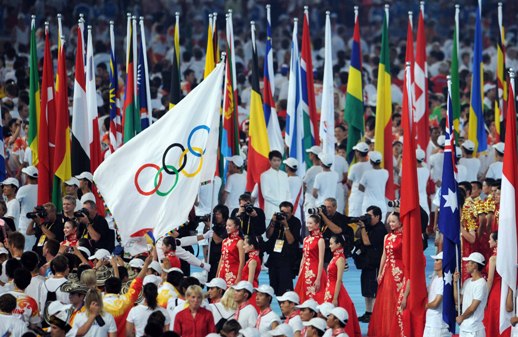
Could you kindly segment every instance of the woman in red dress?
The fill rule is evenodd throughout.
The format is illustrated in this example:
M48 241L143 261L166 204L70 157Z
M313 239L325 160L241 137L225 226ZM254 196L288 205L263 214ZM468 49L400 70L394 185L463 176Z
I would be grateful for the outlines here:
M326 274L324 270L324 261L325 243L320 229L321 219L318 215L310 215L306 221L306 225L310 235L305 238L303 244L303 256L301 261L300 268L295 290L298 294L300 299L300 303L312 298L319 303L323 303L325 287L327 280Z
M502 280L500 275L496 270L497 248L498 232L494 232L490 234L489 246L493 251L493 255L489 258L489 262L487 265L487 285L489 293L487 303L484 314L484 318L483 322L486 330L486 336L503 336L510 337L510 328L506 330L500 335L499 330L500 301Z
M368 330L368 336L385 337L392 337L403 336L403 311L401 305L403 299L406 286L406 282L402 258L402 225L399 218L399 213L393 211L388 218L388 223L392 233L385 235L384 249L380 265L380 271L378 277L378 291Z
M222 243L221 258L219 262L217 276L225 280L225 281L229 287L238 283L242 278L242 272L245 261L245 254L243 246L243 240L241 234L241 219L234 217L227 219L226 228L228 236Z
M343 248L344 244L344 238L340 235L335 235L330 238L329 248L334 255L327 268L327 282L325 290L324 302L331 302L336 307L341 307L348 311L349 318L345 330L348 336L353 337L361 337L361 331L355 307L342 282L342 278L345 267L346 261Z
M77 246L78 241L77 232L78 228L78 224L77 222L73 220L68 220L70 221L65 222L63 229L64 234L65 238L60 244L61 246L60 252L63 253L68 253L73 252L73 247Z
M169 268L181 268L181 263L179 259L176 255L176 242L174 237L168 236L163 239L162 244L162 249L165 256L165 258L167 258L169 262Z
M258 279L261 269L261 262L260 253L258 249L258 243L254 236L245 236L244 242L243 246L245 254L248 254L248 258L243 269L242 276L242 280L250 282L254 288L258 288ZM250 298L249 303L253 305L259 313L259 309L256 305L256 292L254 292Z

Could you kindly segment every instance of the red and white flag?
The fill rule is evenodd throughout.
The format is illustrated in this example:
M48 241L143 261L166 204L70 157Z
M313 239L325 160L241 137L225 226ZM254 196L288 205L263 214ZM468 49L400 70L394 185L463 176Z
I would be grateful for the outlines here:
M416 126L417 145L421 147L422 150L426 151L429 140L428 93L428 80L426 56L426 41L424 23L424 2L421 2L417 31L416 44L416 53L414 67L414 122Z

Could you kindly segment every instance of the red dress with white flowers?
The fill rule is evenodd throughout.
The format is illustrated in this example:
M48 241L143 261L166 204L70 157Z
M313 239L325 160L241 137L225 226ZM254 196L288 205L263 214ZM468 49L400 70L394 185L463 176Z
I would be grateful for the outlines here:
M303 263L299 272L298 279L295 287L295 291L299 296L301 303L311 298L318 302L319 304L323 302L324 298L325 286L327 282L327 278L325 270L322 270L320 282L320 288L318 291L314 286L318 274L319 258L319 250L318 243L320 239L323 239L319 230L311 232L311 235L305 238L303 244Z
M218 277L224 279L229 287L230 286L234 285L238 282L237 278L238 274L240 261L239 260L239 252L237 244L241 238L239 235L239 231L236 231L228 235L230 236L222 241L221 257L221 261L220 259L221 266Z
M258 279L261 269L261 259L259 255L259 251L255 250L248 253L248 259L245 264L242 271L242 280L248 281L249 277L250 270L249 269L249 265L251 261L256 261L256 265L254 278L252 284L254 288L258 287ZM257 292L254 292L250 298L249 302L254 306L259 314L259 309L256 304L256 300L255 300Z
M345 328L345 332L351 337L361 337L361 331L357 315L354 304L342 283L340 287L338 298L338 305L336 306L346 309L349 315L348 323ZM327 271L327 282L325 290L324 302L328 302L332 303L334 297L338 273L337 260L342 257L345 261L344 249L338 249L333 252L333 257L328 266Z

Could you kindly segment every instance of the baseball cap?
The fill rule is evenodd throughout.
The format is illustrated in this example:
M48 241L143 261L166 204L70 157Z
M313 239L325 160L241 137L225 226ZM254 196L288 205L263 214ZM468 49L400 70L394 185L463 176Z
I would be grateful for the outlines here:
M98 259L96 260L101 260L110 256L111 255L109 251L105 249L99 249L95 252L96 253L88 258L90 260L91 260Z
M86 247L82 246L78 246L78 250L86 254L88 259L89 257L90 259L91 254L90 250Z
M69 180L65 181L65 184L70 186L74 185L78 187L79 187L80 184L78 179L75 177L71 177Z
M17 179L12 177L10 177L6 179L0 184L3 185L12 185L16 187L17 188L19 188L19 183Z
M38 178L38 171L36 167L34 166L29 166L22 169L21 172L24 173L33 178Z
M430 257L435 260L442 260L443 258L443 252L439 252L439 253L435 255L431 255Z
M421 149L420 148L416 150L416 159L421 162L424 160L425 156L425 152Z
M271 336L280 336L293 337L294 331L293 333L293 328L289 325L285 323L281 323L283 324L278 325L275 329L269 332Z
M367 153L369 150L369 146L364 142L360 142L353 146L353 150L355 150L363 153Z
M93 182L93 176L91 172L86 171L84 172L83 172L79 175L75 177L79 180L84 179L85 179L91 182Z
M437 143L440 147L444 147L445 145L445 137L444 135L440 135L437 139Z
M251 283L247 281L240 281L238 284L231 287L232 288L235 290L246 290L251 293L253 293L253 287Z
M334 307L336 308L332 309L330 314L331 314L341 322L341 323L346 324L349 318L348 313L344 308L338 307Z
M255 291L261 293L266 294L273 298L275 297L275 293L273 288L269 285L264 284L254 289Z
M462 156L462 152L461 148L457 146L455 150L456 158L461 158Z
M160 274L162 273L162 269L159 262L155 261L153 261L149 264L149 268L154 270L155 271Z
M241 156L237 155L235 155L231 157L226 157L226 161L227 160L233 163L238 167L242 167L244 164L244 160Z
M334 158L335 157L328 153L320 152L322 153L318 154L318 158L319 158L322 164L328 167L332 166Z
M296 304L297 306L300 302L300 299L298 294L296 292L292 291L287 291L281 296L277 297L277 299L279 303L281 302L288 301Z
M376 164L381 163L382 159L382 156L380 152L376 151L370 151L369 153L369 157L370 161Z
M142 269L144 265L144 261L143 260L138 258L135 258L131 260L128 265L132 268Z
M154 283L157 287L161 284L162 280L161 277L160 277L156 275L148 275L144 277L143 281L143 285L145 285L149 283Z
M485 260L484 256L481 253L475 252L473 253L472 253L467 257L463 257L462 260L465 261L470 261L475 262L482 265L485 265Z
M331 312L335 307L332 303L328 302L325 302L323 303L317 307L319 311L323 316L327 318Z
M215 288L213 287L219 288L225 290L227 289L227 285L225 281L221 278L213 278L210 282L206 283L206 287L209 288Z
M2 247L0 247L0 255L6 254L7 255L9 254L8 250L6 248Z
M243 336L244 337L259 337L261 336L259 330L255 328L251 327L247 327L247 328L239 330L239 334Z
M297 169L298 165L298 163L297 159L293 158L294 157L290 157L283 161L284 164L293 169Z
M317 145L310 147L312 148L306 149L307 154L308 153L312 153L316 155L319 155L322 151L320 146L315 146Z
M303 325L307 327L310 326L316 328L316 329L321 331L324 332L327 330L327 325L325 320L321 318L317 317L318 318L313 318L310 320L306 322L302 322Z
M504 154L505 146L506 145L502 142L500 142L494 145L493 146L494 149L501 154Z
M484 89L484 93L485 93L490 90L496 88L495 84L491 83L486 83L483 88Z
M318 303L313 299L309 299L307 300L301 304L296 306L297 309L302 309L307 308L313 311L318 313L319 312L317 307L318 305Z
M463 148L469 151L474 151L475 147L474 143L470 140L465 140L462 145Z
M200 283L203 288L203 285L207 283L207 274L202 271L203 272L197 272L191 273L191 275L189 276L196 278Z

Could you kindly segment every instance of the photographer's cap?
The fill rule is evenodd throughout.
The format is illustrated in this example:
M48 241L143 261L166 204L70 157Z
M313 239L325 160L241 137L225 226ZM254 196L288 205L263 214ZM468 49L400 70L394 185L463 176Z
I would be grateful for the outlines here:
M134 258L129 262L128 266L132 268L142 269L144 265L144 261L143 260L138 258Z
M19 183L17 179L12 177L10 177L6 179L0 184L3 185L12 185L16 187L17 188L19 188Z
M380 152L376 151L371 151L367 154L369 155L369 160L374 163L377 164L381 163L382 159L382 156Z
M315 146L317 145L310 147L312 148L306 149L307 154L308 153L312 153L318 156L322 151L320 146Z
M247 281L240 281L238 284L231 287L232 288L235 290L246 290L250 293L253 293L253 287L251 283Z
M29 166L22 169L21 172L24 173L30 177L34 178L38 178L38 169L34 166Z
M240 156L238 155L234 155L234 156L225 158L226 160L231 162L236 165L236 166L240 168L243 167L244 163L244 159Z
M298 163L297 159L293 158L294 157L290 157L283 161L283 162L285 165L295 170L298 168Z
M333 165L334 157L335 156L324 152L321 152L318 156L318 157L323 165L327 167L329 167Z
M224 290L228 289L227 288L227 285L225 281L221 278L213 278L211 281L205 284L207 288L218 288Z
M65 184L69 186L73 186L74 185L78 187L80 186L80 184L79 180L75 177L71 177L69 180L65 181Z
M99 249L95 252L96 253L88 258L90 260L91 260L98 259L96 260L101 260L110 256L111 255L109 251L105 249Z
M83 172L79 175L75 177L79 180L85 179L91 182L93 182L93 176L91 172L86 171L84 172Z
M287 301L294 303L297 305L300 304L300 300L299 296L296 292L292 291L287 291L281 296L277 297L277 299L279 303Z
M369 152L369 147L367 143L363 142L359 142L355 146L354 145L352 149L362 153L366 153Z

